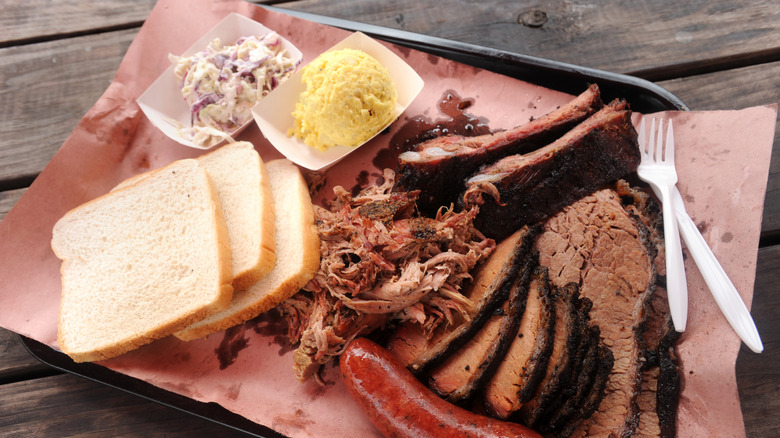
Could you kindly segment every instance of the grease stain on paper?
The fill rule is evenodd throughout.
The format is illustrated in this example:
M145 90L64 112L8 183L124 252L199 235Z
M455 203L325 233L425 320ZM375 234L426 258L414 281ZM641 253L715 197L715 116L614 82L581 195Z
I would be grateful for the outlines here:
M239 325L225 330L223 338L218 347L214 350L220 365L219 366L219 370L224 370L235 362L240 351L248 347L250 341L244 335L245 329L244 325Z
M278 355L282 356L288 353L294 349L289 340L288 333L288 326L286 321L280 313L275 309L264 313L252 320L246 323L247 325L252 324L252 328L256 334L260 335L268 339L268 345L276 344L279 348Z
M227 390L225 396L229 399L234 401L238 399L240 392L241 388L241 384L240 382L230 386Z
M308 427L313 426L315 423L303 409L297 408L293 413L280 415L274 418L272 422L272 428L276 430L302 430L307 432L305 433L309 435L312 433L307 431Z
M182 351L184 352L179 352L175 354L174 353L174 358L179 364L189 362L191 359L191 353L188 351Z

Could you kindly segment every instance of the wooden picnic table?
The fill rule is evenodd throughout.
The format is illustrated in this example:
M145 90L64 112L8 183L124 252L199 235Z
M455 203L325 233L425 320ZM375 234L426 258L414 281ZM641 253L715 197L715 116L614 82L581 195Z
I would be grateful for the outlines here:
M645 78L671 91L693 110L735 109L780 102L780 3L773 0L746 2L719 0L699 2L588 0L539 2L496 0L473 1L405 0L306 0L257 2L283 8L347 19ZM0 139L0 219L6 215L58 149L80 119L109 85L125 52L155 4L155 0L124 1L32 0L24 2L3 2L0 6ZM0 436L243 436L240 432L136 396L45 366L29 353L16 334L0 328ZM742 345L735 368L747 437L780 436L780 320L780 295L777 291L780 275L780 129L776 131L764 209L752 311L766 350L756 355Z

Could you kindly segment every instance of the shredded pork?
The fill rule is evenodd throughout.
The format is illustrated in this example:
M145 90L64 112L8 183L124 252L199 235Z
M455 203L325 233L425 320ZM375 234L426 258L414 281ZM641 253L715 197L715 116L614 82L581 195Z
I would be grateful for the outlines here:
M281 305L281 310L288 320L290 340L300 345L295 353L295 370L299 380L305 380L315 374L319 367L338 355L352 338L373 331L394 320L418 322L429 334L441 323L452 322L456 313L467 319L474 304L460 293L460 287L476 264L488 256L495 246L495 241L484 237L472 224L478 210L474 208L456 213L449 209L441 208L434 219L414 215L417 192L390 193L394 183L394 172L386 168L383 184L367 188L355 197L341 187L333 188L336 198L331 209L315 207L316 222L321 236L321 266L314 278L296 295Z

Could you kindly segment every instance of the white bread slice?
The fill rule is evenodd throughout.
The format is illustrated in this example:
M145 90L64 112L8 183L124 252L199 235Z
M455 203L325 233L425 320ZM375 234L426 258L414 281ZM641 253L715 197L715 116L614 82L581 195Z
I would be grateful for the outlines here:
M226 227L216 192L205 170L193 159L175 162L129 185L88 202L66 213L54 226L51 245L55 254L61 259L62 293L58 331L58 346L77 362L101 360L116 356L182 329L229 304L233 291L230 247Z
M276 214L275 238L276 242L276 264L269 274L247 289L236 291L229 307L225 310L208 317L175 334L179 339L190 340L200 338L245 322L274 307L296 293L312 278L319 268L320 262L320 239L314 220L314 214L307 186L299 170L292 162L283 159L267 162L266 166L269 176Z
M236 142L221 147L198 158L200 163L211 177L219 196L228 230L232 254L233 276L233 287L237 290L246 288L268 274L274 266L275 256L274 223L275 219L274 206L266 166L250 142Z
M265 165L251 143L247 142L236 142L225 145L197 158L199 162L209 175L219 196L228 230L232 255L233 277L233 286L236 290L246 288L267 274L273 267L275 260L274 221L274 209L270 186ZM120 183L114 190L130 185L150 175L153 171L136 175Z

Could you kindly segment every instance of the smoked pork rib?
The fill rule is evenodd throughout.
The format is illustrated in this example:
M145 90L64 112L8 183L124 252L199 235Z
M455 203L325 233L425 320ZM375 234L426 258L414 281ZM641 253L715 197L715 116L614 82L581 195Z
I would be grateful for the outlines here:
M654 264L655 250L646 227L623 207L621 196L613 189L602 189L573 203L544 223L545 230L536 242L540 255L540 265L548 267L552 284L560 286L573 282L580 284L580 295L591 300L593 306L590 312L591 323L600 328L600 339L611 349L614 365L608 377L607 390L596 412L575 429L572 436L630 436L637 427L639 415L637 399L641 390L645 357L645 345L643 334L648 305L654 294L656 278Z
M640 160L636 131L631 122L631 113L624 101L613 101L554 142L542 148L529 153L509 156L483 168L467 180L465 193L458 201L462 207L481 203L479 213L475 220L475 226L488 236L499 240L507 234L525 224L533 224L546 219L573 202L636 170Z
M440 206L455 202L456 196L462 191L465 179L480 167L506 156L529 152L549 144L592 114L602 106L598 86L594 84L579 96L565 105L537 119L508 130L474 137L452 135L439 137L420 143L412 150L400 154L398 158L397 180L394 190L401 191L421 190L417 208L432 216Z

